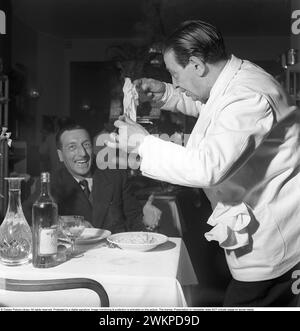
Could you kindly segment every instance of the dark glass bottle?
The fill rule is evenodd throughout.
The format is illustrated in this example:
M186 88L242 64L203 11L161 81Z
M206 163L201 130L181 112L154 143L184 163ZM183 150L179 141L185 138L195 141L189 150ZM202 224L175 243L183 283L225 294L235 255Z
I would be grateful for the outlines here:
M32 256L33 266L37 268L48 268L57 265L57 247L58 225L58 210L57 205L51 195L50 190L50 174L46 172L41 174L41 192L39 197L32 207L33 245L33 252Z

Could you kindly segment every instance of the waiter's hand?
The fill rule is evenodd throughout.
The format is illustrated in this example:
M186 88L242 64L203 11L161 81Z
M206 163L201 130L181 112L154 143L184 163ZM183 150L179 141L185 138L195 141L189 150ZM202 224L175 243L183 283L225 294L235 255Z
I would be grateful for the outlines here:
M143 222L146 227L148 230L152 231L157 228L162 214L161 210L152 204L154 199L154 195L152 194L151 194L148 199L146 203L143 208Z
M153 102L160 102L165 92L166 88L165 83L162 82L157 80L145 78L141 78L134 81L133 83L135 86L138 93L140 102L144 102L148 101Z
M146 136L150 134L144 127L133 121L128 117L122 114L118 120L114 122L115 127L118 128L119 133L111 133L110 137L114 141L106 141L106 146L113 148L118 148L128 153L136 152Z

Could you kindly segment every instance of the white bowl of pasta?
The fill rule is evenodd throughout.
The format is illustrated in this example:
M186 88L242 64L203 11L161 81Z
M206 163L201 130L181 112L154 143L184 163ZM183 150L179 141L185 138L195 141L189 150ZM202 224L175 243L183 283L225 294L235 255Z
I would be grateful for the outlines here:
M162 244L166 243L168 241L168 237L162 234L149 232L122 232L124 233L119 233L109 236L107 239L109 243L117 246L122 249L129 250L138 251L143 252L151 250Z

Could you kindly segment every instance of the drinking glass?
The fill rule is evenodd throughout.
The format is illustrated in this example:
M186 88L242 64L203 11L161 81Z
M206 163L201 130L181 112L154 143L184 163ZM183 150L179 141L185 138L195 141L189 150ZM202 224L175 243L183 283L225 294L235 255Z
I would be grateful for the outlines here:
M66 216L59 216L59 221L60 227L63 233L70 239L71 243L71 256L75 254L75 245L76 239L78 239L83 232L85 228L84 216L74 215L68 215Z

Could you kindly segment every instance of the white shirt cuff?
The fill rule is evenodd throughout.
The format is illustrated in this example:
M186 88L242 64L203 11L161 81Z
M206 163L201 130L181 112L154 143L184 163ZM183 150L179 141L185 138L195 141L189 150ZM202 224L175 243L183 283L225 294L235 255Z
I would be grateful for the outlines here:
M145 147L147 144L147 140L148 142L150 138L151 141L151 135L147 135L144 139L143 141L138 148L138 153L141 158L143 158L143 154L144 154L146 147Z

